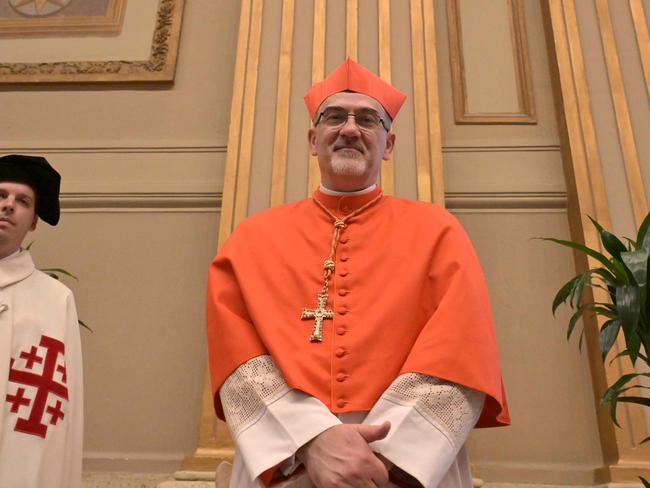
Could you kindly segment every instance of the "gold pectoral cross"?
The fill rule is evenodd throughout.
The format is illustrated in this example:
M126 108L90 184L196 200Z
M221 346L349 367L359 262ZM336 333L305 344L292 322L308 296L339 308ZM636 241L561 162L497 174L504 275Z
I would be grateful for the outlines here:
M305 320L314 319L314 324L310 338L310 342L322 342L322 328L323 320L328 319L333 319L334 314L332 310L327 310L325 307L327 302L328 296L327 292L322 292L318 294L316 309L303 309L301 316L301 320Z

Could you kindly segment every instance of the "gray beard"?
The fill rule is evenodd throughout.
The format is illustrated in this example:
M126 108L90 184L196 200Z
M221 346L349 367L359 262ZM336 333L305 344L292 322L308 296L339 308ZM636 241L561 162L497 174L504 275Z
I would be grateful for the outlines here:
M331 160L331 167L334 174L346 176L361 176L367 171L365 160L361 159L348 158L337 155L334 155Z

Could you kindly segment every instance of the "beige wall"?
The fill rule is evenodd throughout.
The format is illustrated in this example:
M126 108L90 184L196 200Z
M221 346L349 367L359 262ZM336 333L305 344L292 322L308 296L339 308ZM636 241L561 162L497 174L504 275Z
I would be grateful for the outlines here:
M197 436L199 405L205 362L203 298L206 266L214 252L218 213L213 209L163 211L143 209L130 209L125 212L112 210L66 211L57 229L42 224L34 236L34 256L40 266L60 266L71 271L79 278L79 282L66 281L74 289L80 318L94 331L81 330L84 360L86 413L84 446L87 469L175 469L181 456L192 451Z
M95 332L82 331L86 385L86 469L173 471L196 446L205 356L203 337L203 291L206 266L214 251L223 181L240 3L230 0L192 0L186 4L175 85L0 87L0 152L44 153L63 174L63 218L56 230L42 224L33 236L35 257L40 266L63 266L78 275L79 282L71 282L81 317ZM474 432L469 445L478 474L488 480L590 483L593 469L602 464L587 357L565 339L566 312L553 319L549 307L555 291L574 271L570 254L552 245L529 239L535 236L567 237L566 195L539 2L524 2L538 123L531 125L459 125L454 122L445 1L435 0L440 108L447 205L466 227L477 248L490 287L503 370L513 421L512 427ZM268 150L272 140L281 1L265 2L260 88L257 95L272 100L257 113L252 159L258 164L251 178L252 187L268 187L250 196L249 211L263 209L269 197L270 161ZM411 96L396 126L397 136L395 193L413 198L417 193L414 160L413 112L408 9L393 1L392 28L396 33L393 45L393 82ZM300 132L308 126L300 99L292 97L286 199L293 200L305 195L307 151ZM360 27L360 61L377 70L376 46L367 40L377 35L376 27ZM295 42L293 49L305 59L292 69L295 86L309 84L311 45ZM310 39L311 2L298 1L295 37ZM344 56L344 41L329 32L326 65L329 70ZM344 25L345 1L328 1L328 22ZM360 12L376 19L375 2L360 1ZM485 36L489 34L491 10L485 9ZM504 94L504 107L512 103L512 94Z
M550 305L557 288L573 275L572 255L552 244L530 239L542 235L570 238L564 210L530 209L494 210L483 211L463 210L456 213L468 231L476 247L485 272L494 310L495 326L513 424L507 428L474 430L470 438L469 453L480 477L492 481L587 484L593 481L592 470L602 464L587 356L578 352L577 333L569 344L566 340L566 325L570 314L561 311L555 320L550 313Z

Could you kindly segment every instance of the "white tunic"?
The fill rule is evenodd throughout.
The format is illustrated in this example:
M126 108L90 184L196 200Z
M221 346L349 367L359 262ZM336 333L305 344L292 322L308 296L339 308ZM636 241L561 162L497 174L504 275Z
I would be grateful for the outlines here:
M0 398L2 405L0 420L0 487L5 488L75 488L81 486L81 468L83 429L83 396L81 350L79 328L73 296L69 289L55 279L37 270L28 251L23 251L0 261Z
M341 423L364 423L377 425L387 420L391 422L391 430L386 438L371 444L372 448L427 488L472 488L468 457L464 445L482 410L484 394L468 388L417 373L404 374L395 379L370 412L353 412L336 416L330 412L322 402L301 392L288 387L270 356L258 356L241 365L223 384L220 393L227 423L236 446L235 460L230 481L230 488L259 488L263 486L258 477L266 470L282 462L281 471L286 475L291 475L300 464L294 459L297 449L325 430ZM278 486L278 488L313 488L312 484L303 471Z

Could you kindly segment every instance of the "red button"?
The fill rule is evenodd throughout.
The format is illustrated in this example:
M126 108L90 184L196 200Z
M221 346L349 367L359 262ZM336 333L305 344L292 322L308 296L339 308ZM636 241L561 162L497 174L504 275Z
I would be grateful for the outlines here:
M342 399L339 399L337 402L337 407L342 408L346 406L347 403L348 402Z
M336 333L339 335L344 335L346 333L346 329L342 327L338 327L340 328L337 328Z
M336 376L336 380L339 382L343 382L346 380L347 376L346 374L342 373L338 373Z
M338 309L339 316L340 315L344 315L349 311L344 307L342 307Z
M343 348L337 348L335 352L335 355L340 358L344 356L345 356L346 352L347 351Z
M348 255L345 254L341 256L340 260L344 262L348 260L349 259Z
M348 290L344 289L340 289L338 292L338 293L340 296L344 296L348 294Z
M349 241L349 237L347 236L343 236L340 238L340 242L344 244L348 242Z
M348 213L350 211L350 207L346 205L344 205L343 207L342 205L342 210L344 213Z
M339 275L343 277L347 276L348 274L348 270L346 269L344 269L340 271Z

